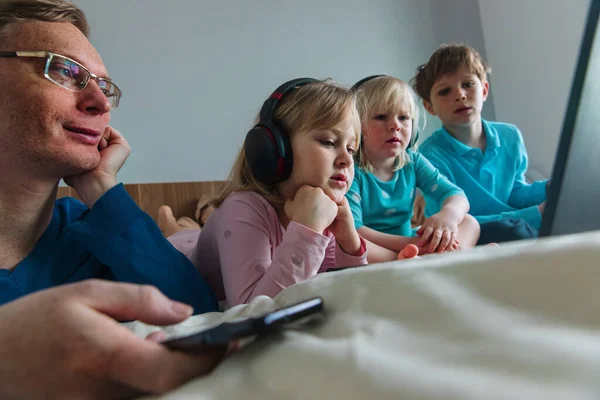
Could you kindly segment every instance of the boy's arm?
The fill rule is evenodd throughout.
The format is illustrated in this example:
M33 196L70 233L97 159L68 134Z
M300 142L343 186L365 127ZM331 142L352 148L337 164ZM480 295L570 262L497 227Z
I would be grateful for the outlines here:
M511 193L507 203L512 207L519 209L540 205L542 203L546 200L546 186L547 180L528 183L525 176L528 169L528 155L523 141L520 132L518 132L518 165Z
M489 215L473 215L477 220L480 223L510 219L523 219L535 228L539 229L541 222L541 213L538 206L541 202L514 211L504 212L499 214ZM455 181L452 174L447 168L445 162L429 152L427 158L440 172L443 175L452 183ZM439 211L440 206L431 201L426 203L426 216L432 215ZM527 167L525 167L520 173L523 177ZM519 187L518 183L515 187ZM521 189L517 189L518 193ZM525 189L524 193L529 189Z
M154 285L170 298L189 304L194 307L195 314L218 310L216 299L212 291L191 262L168 242L152 218L140 209L126 191L122 184L113 187L95 202L91 210L84 214L83 218L66 228L67 232L87 249L104 265L108 267L117 281Z

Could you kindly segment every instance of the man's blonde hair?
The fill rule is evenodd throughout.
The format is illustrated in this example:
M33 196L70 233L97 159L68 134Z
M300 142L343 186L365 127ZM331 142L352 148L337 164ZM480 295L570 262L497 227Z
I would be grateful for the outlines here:
M431 102L431 90L437 80L446 74L455 72L462 67L466 67L470 73L474 74L483 82L487 82L487 74L491 73L491 69L476 50L467 46L456 44L445 44L433 53L428 62L417 67L416 74L410 81L415 91L424 101Z
M6 49L2 48L3 44L7 41L13 29L19 23L27 21L62 22L70 23L76 27L88 38L89 32L89 26L84 12L71 2L64 0L0 0L0 50L6 51L19 49Z
M412 135L414 136L419 128L421 113L414 93L410 86L405 82L397 78L383 75L367 81L360 86L357 90L357 101L359 113L363 126L366 126L367 121L376 114L389 113L397 114L403 108L408 109L413 126L412 129ZM359 150L356 157L359 167L368 172L373 172L373 167L366 152L364 144ZM400 169L411 160L408 154L405 150L398 157L394 166L394 170ZM368 136L369 132L363 130L362 135ZM412 136L410 141L415 141Z
M305 85L285 95L274 111L274 122L291 136L315 130L329 130L339 125L350 113L353 119L353 126L356 136L356 149L360 143L360 120L356 106L356 99L353 92L329 80L325 80ZM284 200L278 193L275 185L264 185L255 178L248 164L243 146L237 156L229 176L229 182L214 202L216 208L233 192L242 191L253 191L258 193L273 205L282 204Z

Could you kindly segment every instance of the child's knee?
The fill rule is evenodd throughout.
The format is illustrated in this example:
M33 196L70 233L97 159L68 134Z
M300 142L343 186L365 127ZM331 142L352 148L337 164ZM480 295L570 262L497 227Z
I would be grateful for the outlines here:
M476 245L480 235L480 226L478 221L474 217L469 214L467 214L459 226L459 236L460 246L463 248L470 248Z
M468 213L464 218L460 226L460 229L465 231L474 236L475 236L477 240L479 238L480 230L480 225L478 221L472 216Z

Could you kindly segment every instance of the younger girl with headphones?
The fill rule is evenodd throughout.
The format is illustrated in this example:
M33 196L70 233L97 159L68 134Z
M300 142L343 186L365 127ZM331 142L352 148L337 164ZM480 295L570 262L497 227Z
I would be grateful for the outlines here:
M354 178L353 155L358 148L360 137L360 120L356 106L354 93L329 81L301 78L283 84L266 100L261 110L258 123L249 131L231 172L229 185L215 202L216 209L201 232L192 260L201 270L214 289L220 301L225 299L228 306L246 303L260 295L275 296L283 289L333 267L345 267L367 264L365 241L358 235L345 195Z
M479 235L479 226L476 220L468 215L469 204L461 189L452 184L415 149L419 111L413 90L404 82L391 76L376 75L365 78L353 86L352 90L356 92L358 108L362 124L362 143L356 159L355 179L346 195L354 218L355 225L360 235L366 239L370 263L395 259L394 254L410 244L418 245L420 254L440 252L475 246ZM422 191L427 201L435 201L442 207L438 213L427 218L420 228L413 229L410 222L417 187ZM381 247L394 252L384 251Z

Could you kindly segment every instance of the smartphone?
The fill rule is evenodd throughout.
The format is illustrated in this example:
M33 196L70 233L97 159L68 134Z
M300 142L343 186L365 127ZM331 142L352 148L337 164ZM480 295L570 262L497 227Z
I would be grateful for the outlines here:
M285 307L258 317L248 318L239 321L223 323L213 328L181 337L166 340L161 343L170 349L190 352L199 352L211 348L238 342L249 342L260 336L279 330L287 326L306 323L322 315L324 308L323 300L318 297Z

